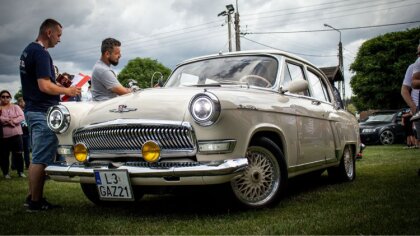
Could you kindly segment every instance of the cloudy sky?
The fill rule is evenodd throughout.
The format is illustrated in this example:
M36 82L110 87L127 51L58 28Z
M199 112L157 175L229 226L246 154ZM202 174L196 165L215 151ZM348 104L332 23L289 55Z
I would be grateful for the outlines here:
M226 5L232 4L236 7L236 0L57 0L0 0L0 89L8 89L13 95L21 88L18 70L19 58L23 49L36 38L40 24L45 18L54 18L63 24L63 33L61 41L55 48L49 49L55 64L61 72L90 74L93 66L100 56L100 45L103 38L112 37L119 39L122 43L122 57L119 65L114 69L118 72L132 59L139 57L147 57L155 59L172 69L181 61L189 58L228 50L228 33L225 16L216 16L224 10ZM361 44L368 39L390 32L401 31L420 26L420 0L262 0L238 0L241 32L246 34L241 39L241 50L264 49L273 48L295 53L321 67L338 65L338 49L339 33L322 25L326 23L340 30L344 49L344 63L346 83L346 96L352 95L348 83L352 74L348 70Z

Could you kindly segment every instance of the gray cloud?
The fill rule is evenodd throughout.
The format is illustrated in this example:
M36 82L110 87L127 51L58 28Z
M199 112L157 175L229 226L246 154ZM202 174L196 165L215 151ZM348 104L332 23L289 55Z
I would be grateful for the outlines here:
M107 37L114 37L123 42L122 52L123 56L116 70L120 70L134 57L151 57L171 68L181 61L193 57L227 50L227 26L223 17L217 17L218 13L224 10L226 4L235 4L235 0L168 0L164 1L148 0L136 1L122 0L118 1L108 0L40 0L36 1L18 0L0 0L1 7L0 18L0 88L9 88L13 94L19 89L18 61L23 48L36 38L40 23L47 18L54 18L61 22L64 27L60 44L49 50L57 66L63 71L71 73L90 73L93 65L100 57L100 42ZM308 1L238 0L241 17L241 31L250 33L261 31L289 31L326 29L322 24L327 23L338 28L385 24L419 20L418 10L420 3L416 0L389 1L375 0L368 1L356 0L347 1L327 0ZM338 64L337 53L338 31L294 34L249 34L244 37L262 44L287 51L316 56L301 56L319 66L329 66ZM342 39L345 50L344 55L347 83L351 75L348 69L360 45L367 39L389 32L405 30L420 25L420 23L354 30L342 31ZM243 50L268 48L242 38L241 42Z

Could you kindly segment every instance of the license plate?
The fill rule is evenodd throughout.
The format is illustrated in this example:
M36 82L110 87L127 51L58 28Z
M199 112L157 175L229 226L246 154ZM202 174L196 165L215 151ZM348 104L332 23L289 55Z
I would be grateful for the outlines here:
M113 201L111 200L124 201L134 201L133 193L129 179L128 171L124 170L97 170L93 173L95 173L95 178L99 196L101 200L108 200Z

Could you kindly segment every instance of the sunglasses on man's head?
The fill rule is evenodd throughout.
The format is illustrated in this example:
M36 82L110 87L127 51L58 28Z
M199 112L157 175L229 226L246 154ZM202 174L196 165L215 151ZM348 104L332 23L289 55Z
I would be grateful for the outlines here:
M10 99L12 97L8 96L1 96L1 98L6 99Z

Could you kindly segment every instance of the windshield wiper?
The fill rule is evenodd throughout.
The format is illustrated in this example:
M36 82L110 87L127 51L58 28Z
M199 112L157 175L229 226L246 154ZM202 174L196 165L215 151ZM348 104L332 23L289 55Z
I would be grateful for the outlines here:
M183 86L190 87L221 87L221 84L217 83L214 83L210 84L199 84L185 85Z
M228 81L224 80L226 81L221 81L205 84L197 84L185 85L183 86L192 87L221 87L223 85L245 85L249 87L249 84L246 82Z

